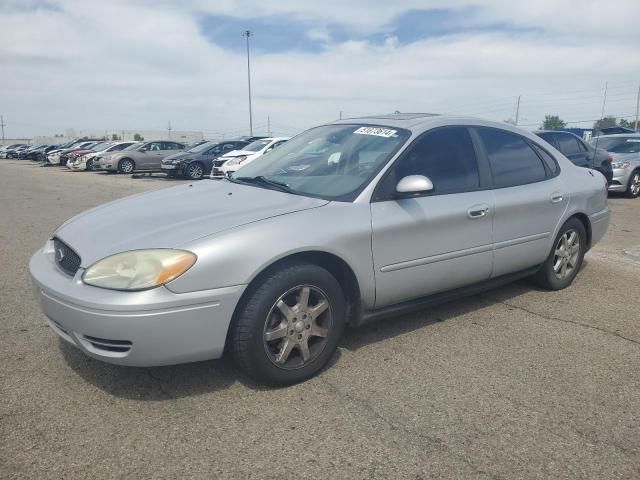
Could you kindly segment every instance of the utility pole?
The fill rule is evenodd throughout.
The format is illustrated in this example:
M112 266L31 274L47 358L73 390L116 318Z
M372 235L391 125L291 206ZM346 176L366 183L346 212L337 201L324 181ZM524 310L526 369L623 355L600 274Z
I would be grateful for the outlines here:
M270 137L271 137L270 124L270 116L268 116L267 123L267 136Z
M250 62L249 43L249 37L254 35L250 30L246 30L241 34L246 38L247 60L248 89L249 111L250 136L253 136L252 115L251 88Z
M520 94L517 98L516 112L515 117L515 123L516 127L518 124L519 116L520 102L521 98Z
M343 112L341 110L339 113L339 118L341 121L342 117Z
M635 123L634 128L636 131L640 131L639 117L640 109L640 85L638 89L638 90L636 106ZM4 133L3 135L3 141L4 139Z
M171 130L172 130L170 121L169 119L168 126L168 134L170 140L171 138Z
M1 114L0 116L0 126L2 130L2 145L4 145L5 141L5 135L4 128L6 125L4 122L3 116Z

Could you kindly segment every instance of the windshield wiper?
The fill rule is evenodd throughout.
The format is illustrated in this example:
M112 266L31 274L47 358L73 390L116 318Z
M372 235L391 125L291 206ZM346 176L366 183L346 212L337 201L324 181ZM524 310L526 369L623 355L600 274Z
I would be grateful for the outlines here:
M288 184L266 178L265 176L260 175L253 177L233 177L233 179L244 183L260 185L266 186L272 188L288 193L297 193L289 187Z

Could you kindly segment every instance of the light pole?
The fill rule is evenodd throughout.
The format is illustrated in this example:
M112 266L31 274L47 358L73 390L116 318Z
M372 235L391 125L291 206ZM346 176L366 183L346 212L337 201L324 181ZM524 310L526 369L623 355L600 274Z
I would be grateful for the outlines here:
M249 45L249 37L254 35L250 30L246 30L241 34L246 37L247 59L247 64L248 86L249 112L250 134L253 137L252 116L251 88L250 62Z

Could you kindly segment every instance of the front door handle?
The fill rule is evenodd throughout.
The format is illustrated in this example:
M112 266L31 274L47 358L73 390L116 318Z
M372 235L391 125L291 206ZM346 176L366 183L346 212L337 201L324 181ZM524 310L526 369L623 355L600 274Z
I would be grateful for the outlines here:
M485 205L476 205L478 206L471 207L467 212L468 217L472 219L474 219L481 218L485 216L489 213L489 206Z
M551 203L559 203L563 201L563 195L558 193L556 193L551 196Z

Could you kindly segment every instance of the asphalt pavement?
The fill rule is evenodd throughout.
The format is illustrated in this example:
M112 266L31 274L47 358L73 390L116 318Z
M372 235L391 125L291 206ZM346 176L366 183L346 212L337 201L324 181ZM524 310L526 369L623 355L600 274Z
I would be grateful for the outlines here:
M274 478L391 479L464 478L493 479L536 478L640 479L640 200L611 197L612 223L605 239L588 254L582 271L570 288L557 292L540 291L523 281L487 293L347 332L329 369L308 382L285 389L262 388L239 373L228 359L150 369L117 367L93 360L58 340L47 325L32 294L27 265L30 257L63 221L77 213L115 198L177 184L159 175L143 178L40 167L30 161L0 160L0 474L0 478L60 479L89 478Z

